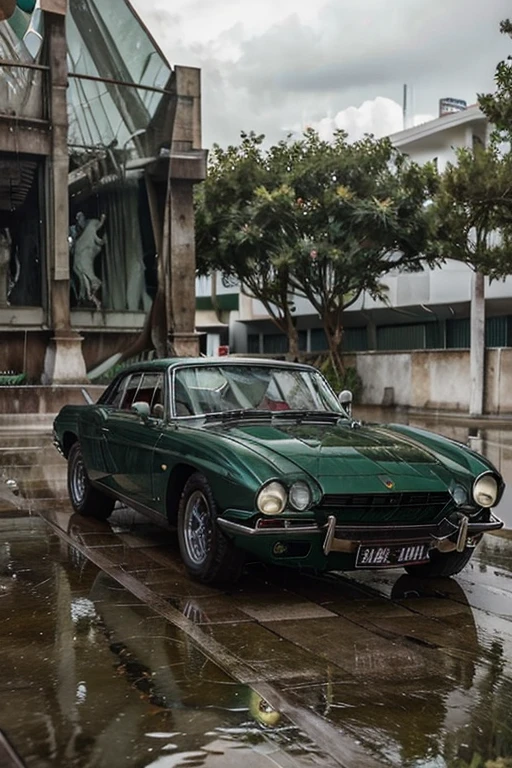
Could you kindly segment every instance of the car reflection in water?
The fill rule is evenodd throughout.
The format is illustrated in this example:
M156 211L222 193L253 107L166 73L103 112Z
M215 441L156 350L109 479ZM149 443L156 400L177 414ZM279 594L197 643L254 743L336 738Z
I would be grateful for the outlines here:
M172 729L185 735L191 749L220 749L214 734L235 734L243 740L253 734L257 723L271 729L281 724L281 715L253 690L234 681L204 655L190 639L162 617L155 614L149 615L143 604L127 604L127 593L119 584L105 573L99 573L89 595L108 635L111 650L116 658L117 673L125 675L130 684L138 689L152 706L172 711ZM219 725L219 713L247 711L253 720L253 725L231 726L227 717L224 726ZM197 607L192 599L185 607L184 615L197 618Z
M480 728L480 721L472 722L469 704L479 693L473 688L478 661L482 654L472 611L462 587L452 579L422 580L404 574L398 578L392 589L391 599L397 609L394 613L368 610L366 626L371 626L382 642L356 641L352 649L344 645L340 636L340 653L354 653L353 668L356 680L335 681L322 686L311 686L307 699L307 705L371 748L378 750L383 760L393 765L406 766L466 767L465 763L450 762L449 753L454 761L470 733Z
M389 598L380 592L377 599L358 609L350 601L346 604L353 612L354 636L337 635L334 639L325 634L326 623L333 622L338 628L337 619L324 619L313 646L300 638L298 643L321 662L326 646L339 647L339 661L325 661L326 683L304 680L297 688L291 683L287 693L300 706L311 709L396 766L467 768L477 753L491 759L509 753L512 741L508 726L512 687L508 678L501 640L480 643L475 618L463 588L454 579L419 579L403 574L390 586ZM193 640L134 599L127 599L127 593L105 574L99 574L89 595L108 635L117 668L153 707L164 708L170 715L169 730L184 731L190 750L199 743L211 746L207 733L222 733L243 743L262 729L275 733L276 740L288 727L281 716L246 686L238 685L206 659ZM208 617L208 600L186 597L185 581L180 583L181 597L170 601L206 633L218 618ZM338 584L325 577L313 580L312 598L329 607L330 596L342 599L348 584L359 583L341 576ZM79 540L90 530L90 522L74 515L73 535ZM241 725L229 722L231 713L242 710L254 719ZM294 621L281 621L275 636L276 645L287 635L283 625L293 625ZM250 603L252 590L249 583L241 593ZM235 622L231 626L234 635L242 630ZM299 749L304 745L303 735L298 735ZM245 651L241 643L239 656L243 660ZM107 523L94 525L110 530ZM219 716L227 718L219 728Z

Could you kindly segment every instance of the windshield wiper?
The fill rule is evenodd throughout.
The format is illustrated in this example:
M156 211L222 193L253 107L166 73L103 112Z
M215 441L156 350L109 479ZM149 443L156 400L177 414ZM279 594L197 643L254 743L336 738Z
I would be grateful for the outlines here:
M270 410L254 409L234 409L226 411L214 413L204 414L204 417L207 422L215 421L219 421L223 422L235 420L250 420L267 421L271 420L273 414Z
M300 423L305 420L326 421L330 423L336 423L341 420L348 420L346 416L343 413L334 411L314 410L283 410L281 411L273 411L272 414L274 417L287 419L296 421Z

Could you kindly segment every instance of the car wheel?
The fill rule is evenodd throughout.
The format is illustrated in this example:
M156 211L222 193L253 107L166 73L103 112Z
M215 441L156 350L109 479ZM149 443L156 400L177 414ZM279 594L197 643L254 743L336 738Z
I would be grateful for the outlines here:
M430 554L430 561L424 564L405 566L405 570L412 576L423 578L430 578L447 577L452 576L458 573L467 565L473 554L474 548L467 547L464 551L460 552L454 551L447 553L443 553L433 549Z
M190 576L204 583L234 583L240 576L244 559L243 553L235 548L233 544L220 529L216 522L217 510L212 491L205 477L199 473L193 473L186 483L181 496L178 512L178 537L181 556Z
M115 500L92 487L83 459L80 445L78 441L71 447L68 458L68 490L72 505L74 510L82 515L104 520L108 518L112 512Z

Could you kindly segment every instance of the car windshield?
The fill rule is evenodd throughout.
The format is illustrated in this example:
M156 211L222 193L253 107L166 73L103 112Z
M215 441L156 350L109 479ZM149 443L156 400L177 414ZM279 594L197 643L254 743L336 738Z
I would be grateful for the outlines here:
M251 365L207 365L182 368L176 371L174 393L176 416L193 416L232 411L254 409L265 411L317 411L343 413L336 397L321 375L314 371L291 368Z

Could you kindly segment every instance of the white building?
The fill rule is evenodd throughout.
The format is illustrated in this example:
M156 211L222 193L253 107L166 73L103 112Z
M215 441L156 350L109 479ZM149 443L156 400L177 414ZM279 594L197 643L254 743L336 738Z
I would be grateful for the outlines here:
M389 304L374 300L365 294L345 312L344 350L357 352L470 349L470 315L472 271L462 263L451 261L442 267L413 274L390 273L383 281L387 286ZM215 354L217 343L229 345L231 352L277 353L286 351L286 338L280 334L259 302L239 293L236 286L224 286L218 277L217 298L218 314L214 311L211 299L211 280L203 278L197 284L198 296L197 328L207 333L208 344L203 345L205 353ZM392 135L394 145L419 163L436 159L440 172L449 160L455 160L456 149L486 143L489 131L488 121L476 105L462 111L441 117ZM512 277L502 282L486 283L486 347L491 348L512 346ZM298 299L296 304L297 318L301 347L305 352L325 350L325 339L319 318L306 300Z

